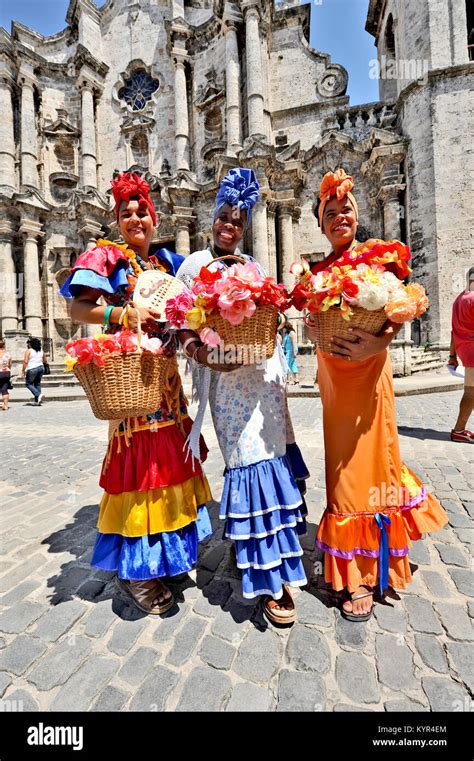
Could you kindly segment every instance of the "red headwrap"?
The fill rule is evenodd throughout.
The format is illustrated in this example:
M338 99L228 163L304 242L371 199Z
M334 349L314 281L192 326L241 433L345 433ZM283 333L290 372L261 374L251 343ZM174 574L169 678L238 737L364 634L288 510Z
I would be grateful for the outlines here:
M115 214L118 223L119 215L119 207L122 200L128 203L130 199L136 197L148 207L155 227L157 222L156 214L153 203L149 194L150 188L149 184L135 173L131 176L129 172L118 175L117 179L111 181L113 195L115 203Z

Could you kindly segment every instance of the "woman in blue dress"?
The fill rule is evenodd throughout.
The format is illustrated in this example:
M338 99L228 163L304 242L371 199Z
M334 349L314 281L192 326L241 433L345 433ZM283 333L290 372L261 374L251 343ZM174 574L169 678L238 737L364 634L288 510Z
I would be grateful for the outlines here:
M280 350L262 364L238 367L229 372L213 369L209 361L210 352L194 333L194 342L186 337L186 348L199 365L194 367L193 380L199 391L200 407L190 439L191 449L196 455L200 421L208 399L219 445L225 462L225 477L219 516L224 522L224 537L235 543L237 566L242 570L242 591L245 598L250 599L263 595L265 615L274 623L292 623L295 619L295 609L290 587L301 587L307 583L303 565L299 534L305 531L304 481L309 475L296 442L287 405L285 389L285 373ZM228 265L234 263L232 258L250 220L251 209L258 199L259 186L253 170L238 168L231 170L223 180L216 199L212 247L190 254L179 268L177 275L189 288L203 266L211 265L210 270L227 266L225 262L212 260L229 255ZM254 261L250 256L242 255L249 261Z

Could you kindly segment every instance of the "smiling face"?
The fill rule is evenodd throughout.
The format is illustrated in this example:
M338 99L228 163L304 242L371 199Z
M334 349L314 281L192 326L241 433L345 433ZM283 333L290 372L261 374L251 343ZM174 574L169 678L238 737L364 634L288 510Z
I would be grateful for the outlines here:
M213 225L213 232L214 244L216 247L225 251L233 252L243 237L246 219L246 212L239 209L228 204L224 204L219 211Z
M346 196L340 200L334 197L327 202L323 212L322 227L322 231L326 236L332 245L335 251L347 248L355 238L357 227L357 219L355 210L350 200Z
M127 202L123 200L120 205L118 224L121 234L127 244L141 252L146 252L152 239L154 230L153 221L148 208L144 202L137 199L131 199Z

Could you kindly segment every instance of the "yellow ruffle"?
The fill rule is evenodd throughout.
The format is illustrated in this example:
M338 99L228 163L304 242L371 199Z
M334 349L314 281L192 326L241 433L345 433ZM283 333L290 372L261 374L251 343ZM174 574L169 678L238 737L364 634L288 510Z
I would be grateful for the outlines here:
M101 501L98 523L98 531L107 534L117 534L130 537L137 537L180 529L196 520L197 516L197 508L211 500L211 492L205 475L199 475L177 485L142 492L136 491L125 492L117 495L105 492Z

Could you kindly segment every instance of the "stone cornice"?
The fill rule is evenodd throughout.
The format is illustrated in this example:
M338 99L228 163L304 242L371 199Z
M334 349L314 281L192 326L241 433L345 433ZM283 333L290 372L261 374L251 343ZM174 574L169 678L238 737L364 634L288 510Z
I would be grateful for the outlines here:
M99 8L90 0L70 0L70 1L66 16L66 21L70 26L76 21L79 15L79 11L83 11L93 18L98 22L101 20L101 14L105 7Z
M380 23L383 17L386 3L386 0L370 0L369 5L365 28L366 31L377 39L380 31Z
M23 207L40 211L51 211L54 207L48 202L47 202L41 193L37 188L27 187L22 192L14 194L14 205L20 209Z
M406 188L406 183L396 183L394 184L389 184L382 186L376 196L376 200L383 204L390 199L400 201L400 195Z
M86 47L79 43L76 50L73 60L77 71L85 67L90 69L102 79L104 79L109 70L109 66L95 58Z
M469 62L444 68L430 70L427 74L428 80L428 85L423 82L414 81L410 83L399 93L398 100L396 101L395 108L398 112L406 100L413 92L426 87L439 79L455 78L464 75L469 75L474 76L474 62ZM466 90L469 89L469 84L466 80Z

